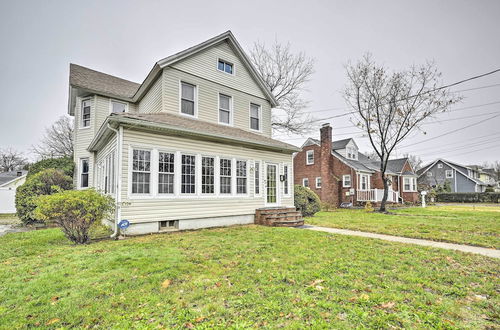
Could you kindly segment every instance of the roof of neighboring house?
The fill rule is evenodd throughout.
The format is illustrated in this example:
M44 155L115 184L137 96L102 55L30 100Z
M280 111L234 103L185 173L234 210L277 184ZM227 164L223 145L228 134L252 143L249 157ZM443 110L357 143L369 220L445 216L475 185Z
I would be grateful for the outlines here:
M14 171L4 172L0 173L0 186L6 185L8 183L21 177L25 176L25 175L29 172L25 170L22 170L18 171ZM18 175L18 172L22 173L20 174L22 175Z
M390 159L387 166L390 170L394 172L399 173L403 171L403 168L408 161L408 158L401 158L397 159ZM412 173L414 172L409 172Z
M353 138L346 138L348 139L344 139L335 141L332 142L332 148L333 150L344 149L347 145L352 139Z
M107 119L107 123L119 123L139 128L147 128L168 131L172 134L202 138L204 140L223 140L237 144L241 144L275 150L280 150L290 152L295 152L301 150L295 146L267 137L263 135L254 133L238 128L225 126L184 117L176 114L166 113L122 113L118 114L111 114ZM89 147L89 150L99 150L99 143L104 143L101 138L108 128L106 123L104 123L92 142Z
M480 185L484 185L486 184L482 181L475 178L470 177L468 174L469 173L465 173L459 168L472 169L468 166L466 166L446 160L444 159L439 158L434 161L426 165L419 170L417 172L420 178L420 176L421 176L434 166L440 161L446 164L454 169L462 175L475 183Z
M133 82L107 74L74 64L70 64L70 85L86 89L91 91L103 93L107 95L114 96L131 100L139 88L140 84Z
M160 74L162 69L221 42L226 41L229 43L247 68L251 75L270 102L273 107L278 106L278 102L271 92L263 79L252 64L251 61L237 41L231 31L227 31L201 43L158 61L154 64L144 81L140 84L80 66L75 64L70 64L70 86L74 88L80 88L87 91L112 97L116 97L127 101L136 102L141 98ZM73 105L75 101L75 92L70 89L70 94L68 106L68 113L73 115Z

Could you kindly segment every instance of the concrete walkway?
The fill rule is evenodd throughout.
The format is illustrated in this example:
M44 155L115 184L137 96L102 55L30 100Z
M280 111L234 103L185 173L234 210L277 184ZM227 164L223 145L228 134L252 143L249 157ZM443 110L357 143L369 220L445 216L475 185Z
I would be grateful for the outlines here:
M411 244L445 249L450 250L454 250L482 255L495 258L500 258L500 250L489 248L477 247L473 246L449 243L427 240L388 235L366 232L343 229L331 228L307 225L296 227L298 228L326 232L336 234L347 235L371 238L380 239L388 241Z

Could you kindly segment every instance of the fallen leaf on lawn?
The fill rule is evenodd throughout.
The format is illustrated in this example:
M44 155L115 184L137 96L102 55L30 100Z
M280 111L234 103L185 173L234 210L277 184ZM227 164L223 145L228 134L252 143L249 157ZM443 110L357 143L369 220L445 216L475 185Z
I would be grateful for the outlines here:
M369 298L370 297L366 294L361 294L360 297L360 299L364 300L368 300Z
M313 281L313 283L312 281L310 285L313 286L314 286L323 282L325 281L321 279L317 279Z
M59 297L57 296L55 296L51 298L51 301L55 301L59 300Z
M395 305L395 303L393 302L385 302L387 303L383 303L381 306L382 308L387 309L393 308Z
M161 287L164 289L170 286L171 282L171 280L167 279L163 281Z
M216 282L215 284L217 287L221 287L222 284L220 282Z
M324 287L319 285L318 284L315 288L317 289L315 290L321 291L325 288Z
M195 321L197 323L199 323L205 320L205 317L203 316L196 318Z
M51 325L60 321L60 319L58 318L54 318L50 320L46 323L46 326Z
M194 328L194 325L191 323L189 322L185 324L185 327L190 329Z

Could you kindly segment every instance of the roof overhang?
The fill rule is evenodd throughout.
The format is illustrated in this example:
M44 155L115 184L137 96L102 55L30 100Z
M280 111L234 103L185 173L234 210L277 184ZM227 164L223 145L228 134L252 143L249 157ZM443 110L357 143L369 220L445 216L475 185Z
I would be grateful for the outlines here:
M177 126L164 123L151 122L139 119L116 116L109 116L101 126L96 135L86 150L91 151L99 151L111 136L116 133L111 128L115 129L120 126L127 128L131 128L139 130L146 130L151 132L155 132L167 134L173 136L187 137L203 141L220 142L233 145L244 146L255 149L265 150L290 154L301 150L296 147L284 147L272 146L247 139L226 136L214 133L200 132Z

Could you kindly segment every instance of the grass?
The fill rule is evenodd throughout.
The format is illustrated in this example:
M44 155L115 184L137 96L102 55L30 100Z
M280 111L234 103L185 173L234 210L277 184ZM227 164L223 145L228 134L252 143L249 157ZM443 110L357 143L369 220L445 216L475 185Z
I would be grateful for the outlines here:
M446 206L433 206L425 208L417 207L393 210L391 215L374 212L367 212L363 210L340 209L330 212L319 212L313 217L305 220L309 224L321 226L364 231L449 242L474 245L478 246L500 248L500 206L483 206L479 207L471 206L448 205Z
M0 225L8 225L21 224L21 222L16 215L17 214L5 214L1 213L0 216Z
M57 228L9 235L0 238L0 328L8 329L38 326L53 328L87 327L110 328L208 328L219 327L242 328L250 327L377 328L402 327L431 328L476 328L499 326L500 300L498 295L500 262L492 258L402 244L295 229L254 226L228 228L136 237L121 241L102 241L83 246L74 246L65 239Z

